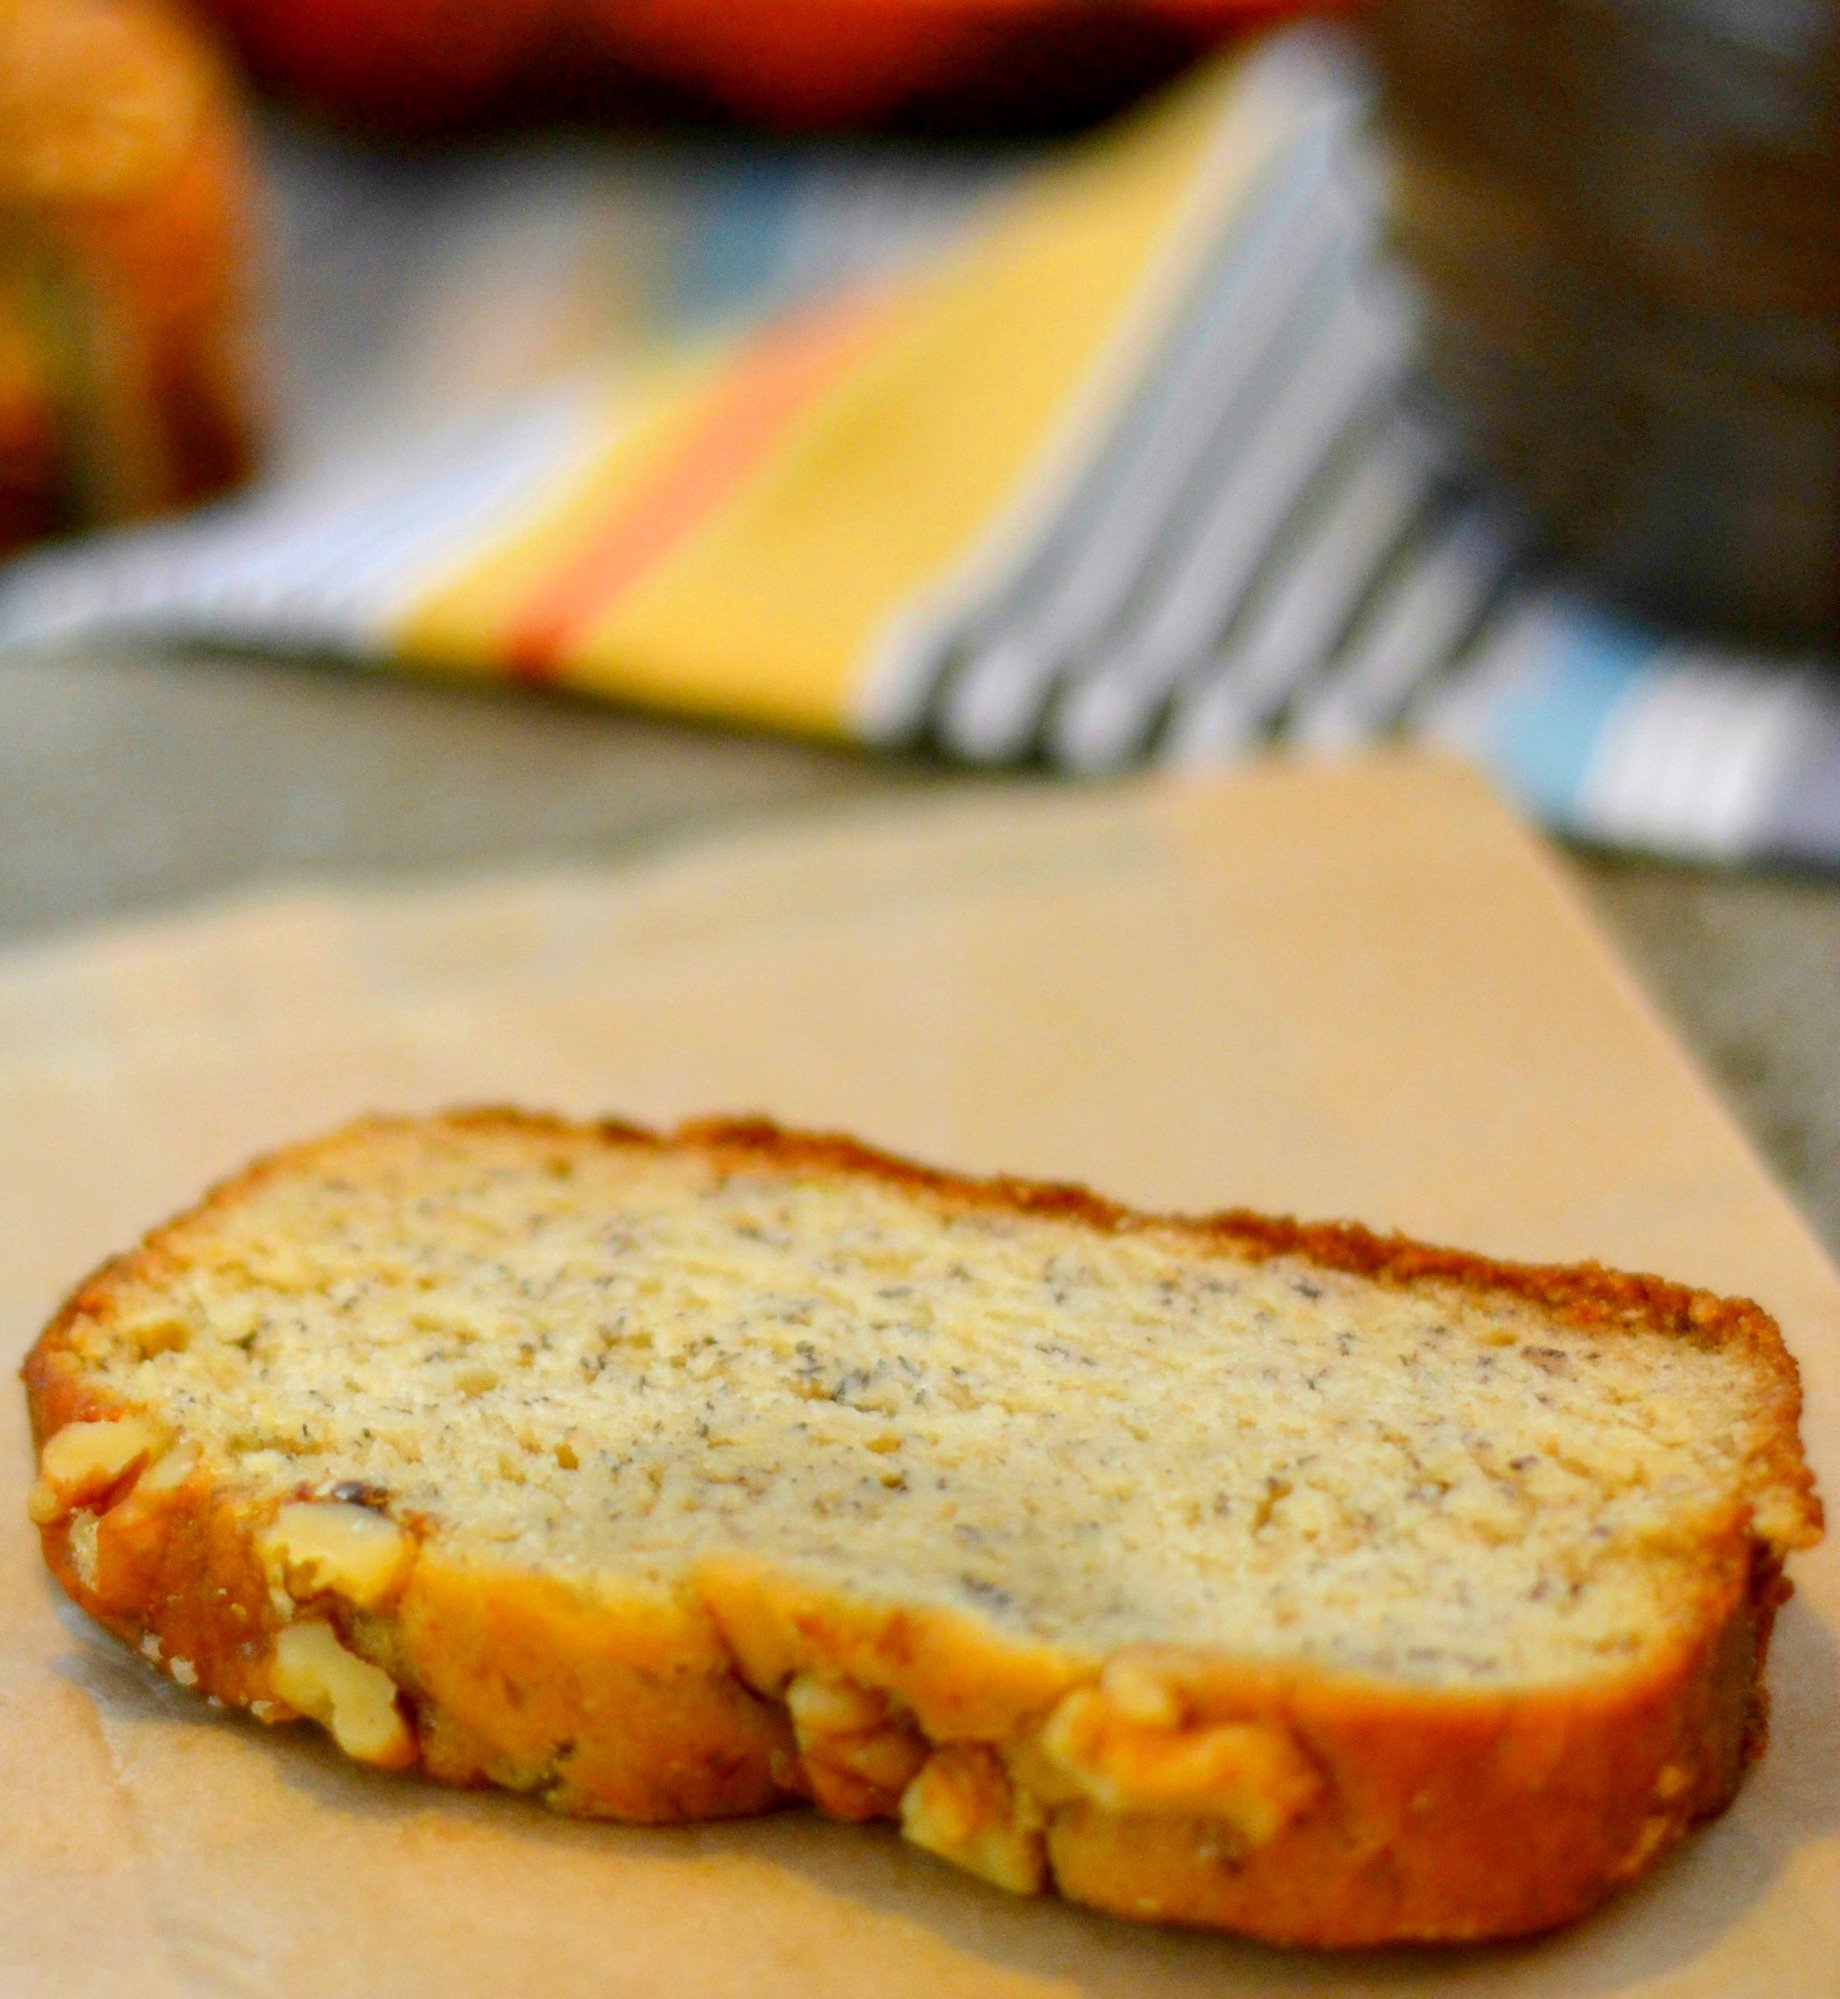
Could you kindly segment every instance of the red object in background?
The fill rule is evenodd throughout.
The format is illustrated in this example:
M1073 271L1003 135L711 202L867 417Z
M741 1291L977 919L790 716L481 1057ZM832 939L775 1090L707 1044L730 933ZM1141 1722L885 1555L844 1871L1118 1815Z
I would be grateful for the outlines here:
M661 88L679 101L785 129L857 127L902 120L987 126L1089 115L1175 70L1187 56L1254 21L1300 10L1296 0L760 0L208 0L262 80L319 108L367 123L423 130L538 107L583 112Z

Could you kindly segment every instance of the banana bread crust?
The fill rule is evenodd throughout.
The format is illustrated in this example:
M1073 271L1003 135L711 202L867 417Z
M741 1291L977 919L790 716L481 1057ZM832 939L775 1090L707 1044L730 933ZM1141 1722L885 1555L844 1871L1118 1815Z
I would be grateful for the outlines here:
M1177 1226L1246 1258L1291 1255L1391 1284L1438 1283L1514 1293L1578 1324L1744 1346L1773 1386L1770 1476L1788 1495L1789 1525L1767 1536L1740 1510L1710 1536L1681 1642L1615 1677L1516 1692L1450 1691L1164 1646L1100 1661L1014 1640L954 1612L856 1597L739 1556L704 1559L675 1594L578 1583L455 1557L430 1542L431 1521L392 1515L412 1547L388 1590L359 1604L333 1591L290 1602L260 1550L274 1512L213 1481L205 1466L154 1479L145 1452L75 1506L40 1513L45 1561L75 1603L182 1683L275 1722L302 1712L278 1689L277 1638L300 1615L325 1622L348 1653L389 1675L399 1722L367 1755L450 1783L506 1785L568 1814L660 1823L754 1813L802 1797L837 1819L902 1818L909 1837L1014 1890L1046 1888L1124 1916L1222 1927L1272 1941L1329 1947L1523 1936L1578 1917L1729 1803L1767 1732L1762 1673L1787 1550L1818 1538L1821 1512L1797 1440L1799 1379L1774 1323L1757 1305L1597 1268L1510 1265L1341 1224L1304 1224L1237 1211L1170 1224L1069 1186L935 1173L839 1137L792 1134L759 1120L696 1122L665 1138L619 1122L587 1127L502 1109L445 1121L579 1144L692 1147L719 1157L897 1182L934 1201L1055 1214L1101 1231ZM65 1427L140 1413L85 1371L72 1332L110 1319L124 1282L183 1270L187 1224L306 1164L345 1134L260 1161L83 1283L41 1337L22 1369L39 1452ZM1206 1752L1215 1775L1144 1805L1171 1757ZM1068 1785L1069 1740L1104 1781ZM340 1494L381 1512L387 1494Z

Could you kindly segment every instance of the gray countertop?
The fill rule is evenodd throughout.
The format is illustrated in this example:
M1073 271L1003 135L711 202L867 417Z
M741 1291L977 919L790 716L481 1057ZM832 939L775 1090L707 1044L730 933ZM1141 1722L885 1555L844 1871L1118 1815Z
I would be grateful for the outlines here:
M468 865L621 858L676 839L810 811L855 798L982 781L926 764L679 725L554 698L254 662L114 656L0 660L0 947L261 883L354 873L455 871ZM1840 883L1574 853L1569 861L1592 905L1830 1247L1840 1250Z

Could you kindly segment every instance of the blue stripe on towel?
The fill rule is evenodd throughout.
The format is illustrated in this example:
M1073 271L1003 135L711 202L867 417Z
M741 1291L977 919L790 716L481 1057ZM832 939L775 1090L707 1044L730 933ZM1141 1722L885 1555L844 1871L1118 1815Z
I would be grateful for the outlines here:
M1503 694L1487 726L1488 759L1499 776L1530 807L1559 825L1574 824L1589 769L1610 718L1652 683L1657 672L1655 643L1637 629L1609 618L1582 612L1567 619Z
M756 153L707 165L690 243L681 247L672 305L681 320L696 324L729 319L772 292L783 261L793 220L812 183L811 172L785 153L764 148Z

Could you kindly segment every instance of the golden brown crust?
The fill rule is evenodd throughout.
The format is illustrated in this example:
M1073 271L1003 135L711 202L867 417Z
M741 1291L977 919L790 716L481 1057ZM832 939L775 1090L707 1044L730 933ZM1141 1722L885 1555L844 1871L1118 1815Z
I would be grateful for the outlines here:
M1455 1284L1532 1299L1580 1324L1743 1344L1779 1389L1771 1469L1802 1502L1790 1533L1773 1544L1738 1517L1703 1552L1704 1591L1694 1632L1666 1654L1599 1682L1511 1694L1452 1693L1165 1648L1096 1660L1011 1641L962 1616L821 1590L743 1557L702 1562L675 1592L570 1583L453 1559L413 1519L414 1557L384 1599L358 1606L331 1590L291 1601L259 1552L270 1515L193 1470L151 1474L139 1463L41 1527L47 1562L74 1601L186 1683L276 1721L294 1715L273 1684L276 1635L294 1619L325 1619L347 1650L390 1674L406 1724L404 1755L440 1780L530 1790L562 1812L658 1822L753 1812L802 1796L838 1818L901 1816L909 1836L1014 1889L1044 1886L1126 1916L1197 1923L1314 1946L1525 1935L1580 1915L1727 1803L1763 1741L1762 1666L1782 1582L1781 1548L1813 1540L1821 1517L1796 1439L1797 1374L1772 1321L1756 1306L1589 1266L1559 1270L1502 1264L1341 1225L1307 1225L1239 1213L1175 1221L1137 1215L1077 1188L939 1174L837 1137L789 1134L759 1120L698 1122L665 1139L627 1124L582 1127L514 1111L479 1109L447 1121L565 1145L689 1146L739 1165L874 1176L938 1199L1059 1215L1102 1230L1175 1227L1241 1256L1293 1255L1386 1282ZM35 1436L135 1413L84 1373L72 1336L79 1322L107 1321L123 1282L182 1268L186 1217L94 1274L46 1330L24 1367ZM262 1161L210 1193L196 1216L363 1136L364 1127Z

